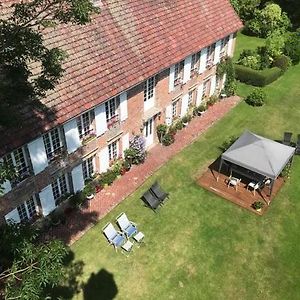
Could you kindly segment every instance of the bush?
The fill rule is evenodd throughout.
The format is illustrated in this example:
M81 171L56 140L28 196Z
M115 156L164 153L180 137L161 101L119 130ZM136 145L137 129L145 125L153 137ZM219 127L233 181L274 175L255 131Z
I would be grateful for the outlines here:
M156 129L158 138L160 143L161 141L162 143L162 139L165 134L166 134L168 127L167 125L163 124L159 124Z
M258 210L262 209L264 205L264 203L260 201L256 201L251 205L253 209Z
M256 88L245 98L245 102L250 105L253 106L260 106L264 105L266 99L266 95L262 89L260 88Z
M177 121L174 126L175 126L176 130L179 130L183 129L184 125L183 127L183 123L181 119Z
M93 183L91 182L87 184L86 184L82 192L85 198L86 197L90 195L95 194L96 190L96 189Z
M291 59L287 56L283 55L279 55L281 56L276 57L273 63L273 66L276 67L280 68L282 71L283 72L284 72L290 67L292 63L291 64Z
M142 136L135 136L130 140L130 144L129 148L124 151L125 159L129 161L130 161L131 164L140 164L144 162L146 157L145 138Z
M279 78L281 74L281 69L274 67L270 69L260 70L254 70L250 68L239 65L235 65L236 74L236 78L242 82L256 86L262 87L267 85Z
M76 207L82 205L86 200L86 199L85 195L81 192L78 192L72 196L69 201L69 202L72 207Z
M167 133L166 133L163 138L162 140L162 144L165 146L168 146L172 144L173 142L174 144L175 139L173 134Z
M260 56L258 55L254 55L252 56L248 56L244 57L241 59L239 59L238 64L247 67L257 70L259 70L261 65Z
M298 64L300 61L300 30L299 28L296 32L290 33L287 36L284 47L283 51L285 55L289 56L292 61L293 64Z
M110 185L112 184L115 179L116 179L117 175L113 170L109 170L101 174L100 182L103 187L105 184Z
M226 139L228 140L225 140L219 148L222 152L225 152L237 139L237 137L235 136L230 136L230 137Z

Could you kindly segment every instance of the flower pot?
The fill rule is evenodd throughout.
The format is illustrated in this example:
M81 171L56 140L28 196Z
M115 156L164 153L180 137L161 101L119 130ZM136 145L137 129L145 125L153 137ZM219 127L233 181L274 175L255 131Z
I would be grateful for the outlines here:
M90 200L94 198L94 194L89 194L91 195L87 195L86 198L88 200Z
M255 210L258 212L261 212L262 210L263 209L259 208Z
M100 186L96 186L96 193L99 193L103 188L103 187L99 185Z

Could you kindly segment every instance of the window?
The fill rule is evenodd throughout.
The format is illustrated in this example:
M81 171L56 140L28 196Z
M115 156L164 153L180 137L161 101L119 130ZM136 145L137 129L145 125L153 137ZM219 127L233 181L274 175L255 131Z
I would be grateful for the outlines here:
M118 96L111 99L105 103L106 117L107 122L108 122L116 116L117 116L117 108L119 105L120 101L119 96Z
M146 82L145 80L144 87L144 101L146 101L153 98L154 96L155 79L155 77L153 77L149 78Z
M118 141L116 141L108 145L109 156L109 160L112 161L117 159L118 155Z
M27 221L31 219L37 214L35 201L33 196L31 198L18 206L17 209L21 222L23 222Z
M225 38L221 40L221 45L220 56L221 58L225 56L226 56L227 45L229 40L229 36L225 37Z
M25 149L22 147L15 150L9 154L4 157L4 162L9 166L15 169L17 177L11 182L13 186L14 185L20 182L30 175L30 171L26 157Z
M172 116L173 118L177 116L178 114L178 104L179 100L176 100L172 102Z
M56 179L54 181L52 184L53 197L54 197L55 203L57 206L60 202L60 199L61 197L69 192L69 188L67 180L67 176L68 175L64 174L62 175Z
M54 159L57 155L61 153L63 145L61 139L60 129L56 128L52 130L44 135L43 136L44 143L46 151L47 157L50 160Z
M211 67L213 65L214 55L215 48L215 44L213 44L209 46L207 52L207 59L206 64L207 68Z
M188 93L188 107L190 107L196 103L196 90L195 88L191 90Z
M205 82L204 80L203 86L202 99L206 97L208 95L208 91L209 83L210 80L206 80Z
M181 81L183 77L184 61L180 61L182 62L176 64L175 66L174 77L174 86L175 86L181 83Z
M83 173L84 180L91 178L94 172L94 157L96 156L93 156L87 159L88 160L83 161L82 165Z
M79 132L79 135L81 139L91 134L94 129L92 124L94 119L94 111L92 110L83 114L77 118L77 124Z
M198 67L199 69L200 57L200 52L197 53L192 55L191 66L191 70L193 71L197 71Z

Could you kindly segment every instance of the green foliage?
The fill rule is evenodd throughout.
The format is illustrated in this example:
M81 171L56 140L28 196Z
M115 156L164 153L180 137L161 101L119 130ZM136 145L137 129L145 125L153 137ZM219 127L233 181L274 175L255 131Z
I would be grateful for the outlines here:
M193 112L193 114L194 116L201 115L201 113L205 111L206 109L207 111L207 107L206 103L202 103L204 104L200 104L199 106L194 107Z
M107 184L107 185L111 185L117 177L116 171L115 173L114 170L111 169L101 174L100 181L103 186Z
M260 201L256 201L251 205L253 209L258 210L263 208L264 204L264 203Z
M0 197L3 192L3 188L2 187L3 183L7 180L11 181L17 178L17 174L15 169L13 166L9 165L4 162L0 162Z
M162 143L164 146L168 146L172 144L173 142L174 144L175 139L173 134L170 134L169 132L165 134L162 139Z
M260 88L256 88L245 98L245 102L250 105L253 106L260 106L264 105L266 99L266 95L264 91Z
M224 152L229 149L229 148L237 139L237 137L235 136L231 136L227 138L222 144L219 148L222 152Z
M216 73L218 78L221 78L225 73L226 75L226 80L224 86L224 93L228 96L236 95L235 94L237 86L235 78L235 70L233 62L231 58L226 58L226 59L220 62L217 67L217 71Z
M292 64L291 59L287 56L283 55L279 55L281 56L276 57L273 62L273 66L276 67L280 68L283 71L281 72L285 72Z
M142 163L145 161L146 155L145 140L143 136L136 135L138 136L134 136L130 141L130 145L129 148L124 151L124 155L126 160L130 162L131 166L133 164L135 164L137 165Z
M259 7L261 0L231 0L230 2L242 20L245 21L252 19L255 14L257 8Z
M81 192L80 191L78 192L73 195L72 196L69 201L70 205L73 207L78 207L82 205L86 200L86 199L85 195Z
M92 183L94 182L90 182L86 184L82 192L85 198L88 196L96 193L96 189L94 184Z
M38 101L50 90L54 88L63 74L62 63L66 56L65 52L58 48L49 48L45 45L42 33L45 28L61 23L68 23L85 24L90 21L90 15L97 11L93 6L91 0L76 0L72 1L66 0L33 0L15 4L12 14L7 20L0 20L0 66L1 70L0 91L0 125L10 125L15 118L11 118L11 114L18 118L18 113L20 106L28 105L40 110L46 108ZM40 70L36 71L30 66L35 65L40 66Z
M160 143L161 141L162 143L162 139L164 135L165 135L168 129L168 126L165 124L159 124L156 129L157 135Z
M236 73L236 78L242 82L256 86L258 86L262 87L267 85L279 78L281 74L281 70L279 68L275 67L269 69L261 70L254 70L250 68L239 65L235 65Z
M266 42L266 50L270 57L273 58L278 56L282 54L285 42L285 35L279 30L275 30L267 37Z
M264 37L265 38L271 34L276 31L285 32L290 28L291 24L289 19L286 13L282 12L282 11L279 5L271 3L269 3L261 10L256 10L253 18L246 24L247 30L260 37Z
M61 280L66 279L69 275L64 266L64 260L69 252L67 248L62 242L55 240L48 243L43 243L39 241L37 231L27 224L11 224L9 225L2 225L0 229L1 245L1 264L4 269L0 276L0 280L4 283L5 299L22 299L27 300L44 299L44 289L50 286L54 287L60 284Z
M219 99L218 98L216 95L214 95L210 96L210 97L206 103L207 103L207 105L211 106L215 104L217 102L218 102Z
M286 39L283 51L285 55L289 56L294 64L298 64L300 61L300 30L299 28L296 32L288 33Z
M177 129L175 130L179 130L183 129L184 126L182 120L180 119L176 121L174 125L174 127Z
M191 121L192 117L190 114L187 114L183 116L181 120L182 120L182 122L186 124Z

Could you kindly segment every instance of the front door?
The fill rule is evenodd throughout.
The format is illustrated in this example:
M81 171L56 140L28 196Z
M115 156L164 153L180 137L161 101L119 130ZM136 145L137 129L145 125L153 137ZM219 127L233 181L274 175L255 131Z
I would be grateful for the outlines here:
M148 147L153 144L154 137L153 134L153 125L154 121L153 118L149 118L144 124L144 135L146 139L146 147Z

